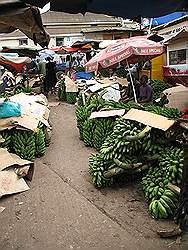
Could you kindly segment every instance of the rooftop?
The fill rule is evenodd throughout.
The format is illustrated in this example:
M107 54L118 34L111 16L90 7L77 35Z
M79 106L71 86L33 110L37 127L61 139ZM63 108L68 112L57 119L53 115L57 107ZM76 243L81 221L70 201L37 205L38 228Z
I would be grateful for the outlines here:
M76 24L97 22L97 23L104 22L119 22L120 24L120 19L102 14L100 14L86 13L85 15L79 14L70 14L62 12L49 11L43 14L42 15L43 24L45 25L45 24L68 23L74 23Z
M188 21L188 15L186 15L184 16L172 21L165 24L163 24L153 28L153 29L151 30L156 31L169 27L180 23L186 21Z

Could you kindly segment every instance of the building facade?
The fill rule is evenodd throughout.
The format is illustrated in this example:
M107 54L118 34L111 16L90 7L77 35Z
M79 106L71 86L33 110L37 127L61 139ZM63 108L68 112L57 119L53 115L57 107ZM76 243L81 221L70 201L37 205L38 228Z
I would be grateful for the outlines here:
M49 33L51 38L50 42L49 47L70 46L75 42L79 40L92 39L97 40L122 38L131 36L135 34L141 34L140 28L138 24L133 22L122 20L121 18L117 18L101 14L97 14L87 13L83 16L82 14L71 14L60 12L49 11L41 15L45 29ZM4 34L0 36L0 47L7 46L22 46L26 45L32 47L34 46L34 43L23 34L19 30L9 34Z
M187 15L168 23L164 25L157 26L157 27L153 29L153 32L158 32L156 33L164 38L163 43L165 44L166 48L166 52L163 67L163 77L167 80L172 83L181 83L187 85L188 85L188 15Z

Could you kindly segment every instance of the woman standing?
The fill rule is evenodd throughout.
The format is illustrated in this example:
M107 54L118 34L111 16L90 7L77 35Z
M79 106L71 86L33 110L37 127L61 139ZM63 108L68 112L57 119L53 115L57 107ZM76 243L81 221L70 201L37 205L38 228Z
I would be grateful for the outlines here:
M47 96L50 90L52 92L50 93L55 93L55 86L57 82L56 71L56 65L52 58L48 57L47 59L46 68L45 85L45 93Z

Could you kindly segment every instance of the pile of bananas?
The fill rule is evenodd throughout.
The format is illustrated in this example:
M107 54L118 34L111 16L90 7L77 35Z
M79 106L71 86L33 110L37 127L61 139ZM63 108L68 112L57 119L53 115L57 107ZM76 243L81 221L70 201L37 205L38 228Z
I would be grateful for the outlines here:
M102 158L100 153L96 153L98 154L92 154L89 159L89 165L92 181L95 186L99 188L104 187L110 186L112 184L113 180L112 178L105 178L104 175L104 171L105 171L110 168L110 162L106 161Z
M180 185L182 180L183 164L183 150L179 148L166 147L161 153L158 164L151 167L150 168L147 175L142 179L143 188L145 196L149 202L149 211L153 217L158 218L166 218L173 214L174 210L177 208L178 200L177 195L168 189L168 183L172 183L176 185Z
M153 92L153 97L155 101L156 99L160 98L161 93L166 89L170 88L170 86L166 83L164 81L158 80L152 80L151 83L152 88Z
M110 117L108 118L99 118L95 119L95 127L93 133L93 145L97 150L101 150L100 149L105 140L113 131L113 130L115 119Z
M172 108L162 107L151 104L144 104L144 108L146 112L147 111L160 115L164 116L168 118L177 119L181 117L181 113L178 109Z
M170 149L163 153L160 159L159 164L160 169L165 169L165 174L167 179L173 184L177 186L180 186L182 182L183 166L184 166L183 161L184 163L184 154L183 149L179 148L170 148Z
M174 215L174 213L177 208L178 204L178 196L174 192L169 189L165 189L163 193L159 199L154 199L150 202L149 207L149 211L152 216L156 219L164 219Z
M66 100L68 104L75 104L77 100L77 97L78 93L76 92L67 92L66 95Z
M8 152L10 150L12 141L11 130L5 130L1 132L1 135L4 140L4 141L5 142L1 143L0 147L5 148L7 148Z
M80 135L80 139L83 140L83 126L85 122L86 120L87 122L87 118L88 120L91 114L91 111L88 110L86 106L77 106L76 110L77 126L79 130Z
M59 81L58 86L58 97L60 101L66 101L66 88L64 80L60 80L62 81Z
M36 152L36 156L39 157L44 155L45 154L46 146L45 139L45 135L43 130L43 126L40 125L37 130L35 134L35 138Z
M94 123L93 119L89 119L89 117L83 124L83 128L82 126L83 132L83 139L85 146L89 146L92 147L93 145L93 137Z
M108 160L117 159L121 159L123 155L128 154L126 155L132 156L137 154L140 149L141 144L140 140L138 140L130 141L126 139L126 136L135 136L135 137L141 132L141 128L139 124L137 122L127 121L121 117L117 118L113 131L113 133L106 139L101 147L100 152L103 156L104 159Z
M30 131L19 130L15 130L13 133L12 138L12 146L13 152L14 152L19 156L24 159L31 160L29 161L34 161L36 153L35 136L34 132Z

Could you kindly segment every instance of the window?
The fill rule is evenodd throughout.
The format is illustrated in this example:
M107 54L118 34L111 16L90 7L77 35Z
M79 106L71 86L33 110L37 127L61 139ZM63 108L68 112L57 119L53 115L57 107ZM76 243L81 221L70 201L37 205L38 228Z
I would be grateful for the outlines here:
M186 64L186 49L180 49L182 50L169 51L169 65L175 65L182 64Z
M63 46L64 44L64 38L62 37L57 37L56 40L56 46L59 47Z
M22 39L19 39L19 46L29 45L28 44L28 39L26 38Z

